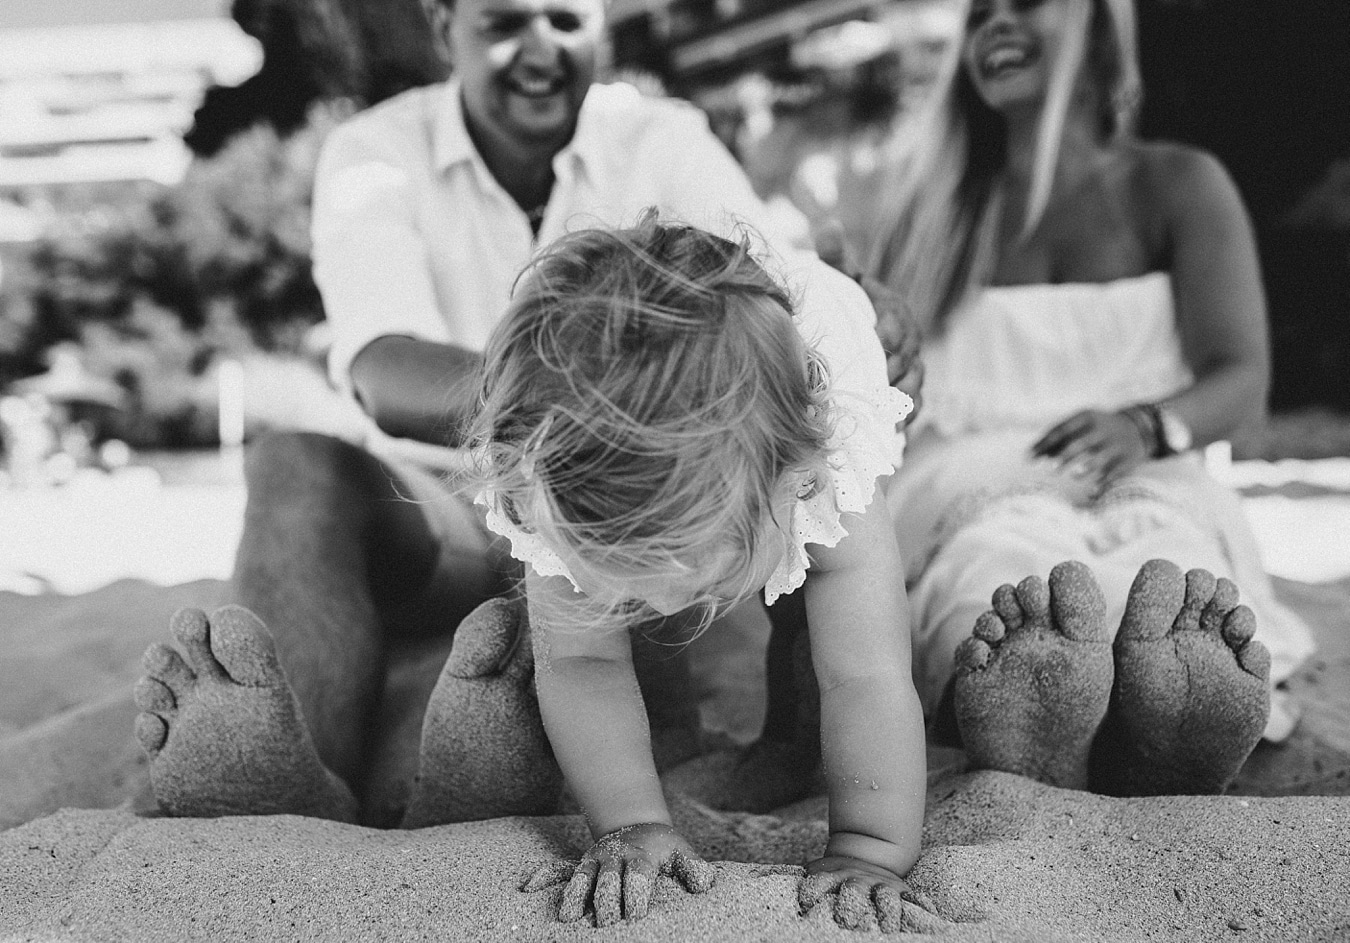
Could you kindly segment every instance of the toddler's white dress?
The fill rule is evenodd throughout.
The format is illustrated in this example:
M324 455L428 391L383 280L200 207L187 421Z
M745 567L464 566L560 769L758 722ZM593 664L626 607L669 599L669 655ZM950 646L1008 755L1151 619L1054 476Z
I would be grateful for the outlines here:
M1258 621L1257 636L1272 652L1272 681L1286 679L1314 648L1307 626L1277 601L1236 496L1206 473L1196 453L1149 462L1099 496L1090 495L1081 482L1030 456L1031 445L1055 423L1084 408L1112 409L1167 397L1192 383L1175 322L1171 279L1165 272L1108 282L989 287L953 315L942 335L925 346L925 405L911 431L903 469L890 481L888 499L906 567L913 613L915 680L926 709L934 708L953 671L953 652L989 605L994 588L1034 573L1044 578L1059 561L1076 559L1090 566L1103 588L1112 632L1118 627L1131 582L1144 561L1161 556L1186 569L1201 567L1234 580ZM1274 715L1268 733L1282 721Z

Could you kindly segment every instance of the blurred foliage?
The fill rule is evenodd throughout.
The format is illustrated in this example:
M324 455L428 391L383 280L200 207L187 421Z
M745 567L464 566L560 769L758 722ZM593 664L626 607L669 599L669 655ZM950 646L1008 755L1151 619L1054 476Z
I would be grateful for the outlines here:
M284 137L264 123L234 136L214 157L194 161L180 184L169 188L132 188L115 201L102 201L58 215L58 224L34 245L0 314L0 366L11 378L43 369L45 351L62 341L79 344L88 373L117 382L127 393L131 409L110 419L104 432L144 446L203 444L214 437L214 400L204 389L207 370L218 355L245 357L260 351L291 357L309 356L305 341L309 329L323 319L321 301L311 276L309 252L310 195L318 149L327 132L352 109L340 101L314 105L303 129Z

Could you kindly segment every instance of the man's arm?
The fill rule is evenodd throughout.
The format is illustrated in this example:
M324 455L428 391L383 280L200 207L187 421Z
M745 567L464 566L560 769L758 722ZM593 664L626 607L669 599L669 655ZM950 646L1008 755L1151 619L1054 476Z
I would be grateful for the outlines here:
M433 282L427 244L417 222L419 152L379 123L358 119L333 131L325 143L316 172L312 224L314 273L334 340L329 362L332 378L338 386L353 392L384 433L443 445L452 441L475 402L479 354L453 346Z
M456 446L462 444L463 434L476 406L483 355L457 346L400 335L386 335L375 339L357 353L350 370L351 382L358 400L382 431L390 435L438 444Z

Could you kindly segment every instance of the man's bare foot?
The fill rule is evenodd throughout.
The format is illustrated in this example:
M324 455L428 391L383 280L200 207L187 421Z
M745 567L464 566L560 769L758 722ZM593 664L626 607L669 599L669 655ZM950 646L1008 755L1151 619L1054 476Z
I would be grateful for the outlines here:
M356 819L357 804L348 787L321 762L277 658L272 636L260 620L244 607L229 606L216 610L209 620L201 610L182 609L171 619L171 632L187 656L164 644L151 645L143 657L144 676L135 685L137 738L151 758L151 780L159 805L171 816L204 816L292 813L350 822Z
M457 629L450 654L428 704L423 724L419 770L401 827L412 828L510 815L542 815L557 812L563 780L545 734L533 685L533 660L524 603L499 598L486 601L463 620Z
M1185 574L1167 560L1146 562L1134 581L1115 645L1116 680L1109 714L1093 750L1093 790L1114 795L1217 794L1226 788L1261 736L1269 710L1269 654L1261 643L1252 639L1256 624L1251 610L1238 604L1238 591L1232 582L1196 568Z
M1107 710L1112 684L1112 652L1101 591L1086 565L1068 561L1052 569L1048 585L1037 576L1029 576L1016 587L1004 584L993 594L993 610L978 618L972 635L956 651L955 710L961 738L973 768L999 770L1023 775L1054 786L1079 789L1087 787L1090 746Z

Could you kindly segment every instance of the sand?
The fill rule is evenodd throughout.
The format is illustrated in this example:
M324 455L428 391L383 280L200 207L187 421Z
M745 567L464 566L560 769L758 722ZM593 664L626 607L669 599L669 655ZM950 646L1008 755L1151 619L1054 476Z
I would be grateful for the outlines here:
M411 831L382 831L292 816L183 819L147 817L146 767L131 735L131 686L145 644L164 637L168 616L178 605L214 605L222 588L214 580L167 588L126 580L93 593L69 597L0 595L0 830L0 909L0 941L446 940L521 941L597 938L658 942L852 940L823 913L798 914L795 866L821 849L826 833L824 801L818 797L766 816L712 812L685 797L673 799L681 828L720 871L709 894L693 898L664 878L648 918L603 930L554 922L559 890L523 894L518 886L540 863L578 856L588 843L576 816L504 819ZM911 876L952 924L942 938L957 941L1350 941L1350 631L1350 583L1317 586L1280 582L1281 595L1318 625L1321 652L1289 685L1306 713L1298 733L1283 747L1259 747L1239 779L1240 796L1113 799L1053 788L1002 773L966 772L963 754L935 751L923 856ZM755 648L712 633L697 657L706 673L702 710L710 724L741 736L758 725Z
M693 805L679 806L680 825L704 854L721 862L713 890L694 898L663 878L649 917L602 931L554 921L558 890L525 894L517 888L532 868L560 855L574 858L585 846L585 831L577 817L503 819L411 831L379 831L292 816L147 820L124 812L64 811L0 835L0 870L8 887L0 914L5 933L21 939L124 940L555 940L601 935L634 941L747 940L810 941L852 938L824 913L798 914L795 864L818 849L826 836L820 802L796 808L794 819L712 813ZM1005 774L986 772L939 778L931 793L924 852L911 877L953 924L942 938L954 941L1080 941L1185 940L1342 941L1350 938L1350 822L1344 798L1266 799L1173 797L1114 801L1047 787Z

